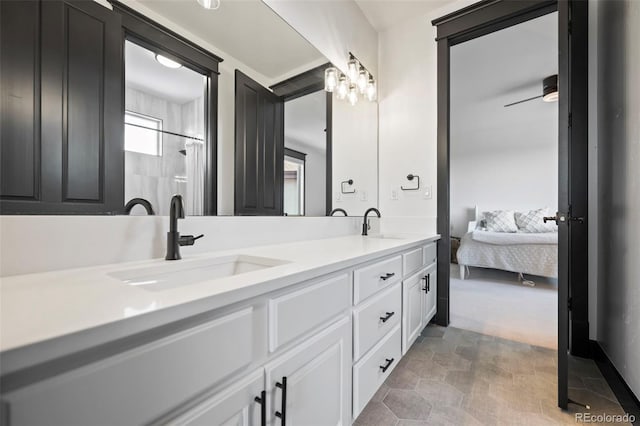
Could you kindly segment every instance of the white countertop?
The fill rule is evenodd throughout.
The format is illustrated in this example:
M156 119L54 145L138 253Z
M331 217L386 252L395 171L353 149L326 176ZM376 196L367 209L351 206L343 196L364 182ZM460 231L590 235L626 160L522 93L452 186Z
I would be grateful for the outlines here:
M438 239L438 235L422 236L403 235L402 238L388 239L352 236L213 252L199 255L190 255L188 246L182 248L181 266L207 258L235 255L244 255L279 259L290 263L242 274L195 283L160 291L150 291L140 287L128 285L108 274L114 272L166 265L167 261L160 259L7 277L0 281L0 350L3 354L3 362L9 362L11 370L53 357L68 354L92 344L99 331L103 339L114 339L178 319L247 299L339 269L345 268L419 244ZM50 342L49 354L43 355L41 344ZM69 339L56 339L67 335Z

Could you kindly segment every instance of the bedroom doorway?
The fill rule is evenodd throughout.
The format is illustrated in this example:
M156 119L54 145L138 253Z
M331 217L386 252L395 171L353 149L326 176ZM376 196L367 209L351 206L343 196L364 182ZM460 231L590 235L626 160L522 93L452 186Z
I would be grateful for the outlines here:
M588 75L588 3L580 0L530 0L515 2L497 0L479 2L432 21L437 30L437 77L438 85L437 104L438 114L437 229L441 237L438 243L438 305L435 323L446 327L450 322L451 231L450 212L450 70L451 48L459 44L557 11L558 47L558 212L548 218L558 223L558 281L557 400L559 408L566 409L570 401L568 383L571 356L589 356L588 288L588 230L587 226L588 194Z
M558 243L557 224L542 220L558 211L558 117L557 84L558 62L557 11L544 15L450 47L450 213L451 231L450 326L551 349L557 349L557 305Z

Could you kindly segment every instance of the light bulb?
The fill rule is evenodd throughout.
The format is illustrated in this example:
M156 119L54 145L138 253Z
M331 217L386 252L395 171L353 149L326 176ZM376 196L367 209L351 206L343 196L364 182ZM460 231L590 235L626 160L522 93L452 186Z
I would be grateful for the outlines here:
M219 8L220 6L220 0L197 0L198 4L199 4L204 8L210 10L215 10Z
M155 57L156 61L163 65L164 66L169 68L176 69L180 68L183 66L181 64L160 54L156 54Z
M353 58L348 61L347 68L347 76L349 80L350 83L353 84L357 81L359 70L359 64L357 60L358 59Z
M559 97L558 95L558 91L554 91L543 96L543 101L546 102L553 102L557 101Z
M361 68L358 75L357 82L357 86L361 94L365 94L367 87L369 79L369 74L367 70L363 68Z
M346 76L342 75L341 75L339 79L338 85L337 88L337 96L339 100L341 100L345 99L349 91L349 85L348 85Z
M370 78L366 89L366 96L368 100L372 102L376 100L377 92L376 84L373 78Z
M334 67L330 67L325 70L325 91L329 92L333 92L336 87L337 87L338 83L338 72L336 68Z
M348 98L349 103L353 106L358 102L358 98L357 89L355 85L351 85L349 89Z

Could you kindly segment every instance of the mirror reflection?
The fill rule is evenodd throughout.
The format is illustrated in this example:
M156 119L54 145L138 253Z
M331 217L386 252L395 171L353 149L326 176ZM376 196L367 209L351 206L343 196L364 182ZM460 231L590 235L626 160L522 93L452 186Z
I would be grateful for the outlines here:
M125 161L125 201L141 198L149 202L157 215L169 215L169 202L173 194L182 194L186 215L203 215L204 157L204 118L206 77L164 56L155 53L127 39L125 43L125 92L124 139ZM136 206L129 214L147 213Z

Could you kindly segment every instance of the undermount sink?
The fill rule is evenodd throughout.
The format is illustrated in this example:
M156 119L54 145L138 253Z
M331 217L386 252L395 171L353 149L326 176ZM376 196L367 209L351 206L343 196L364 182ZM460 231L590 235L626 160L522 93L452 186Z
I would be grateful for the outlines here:
M368 238L378 239L382 239L399 240L404 239L404 237L396 235L378 234L376 235L369 235Z
M112 272L107 275L119 280L128 285L135 286L151 291L160 291L206 281L243 274L289 263L284 260L244 255L229 256L188 261L172 261L164 265Z

